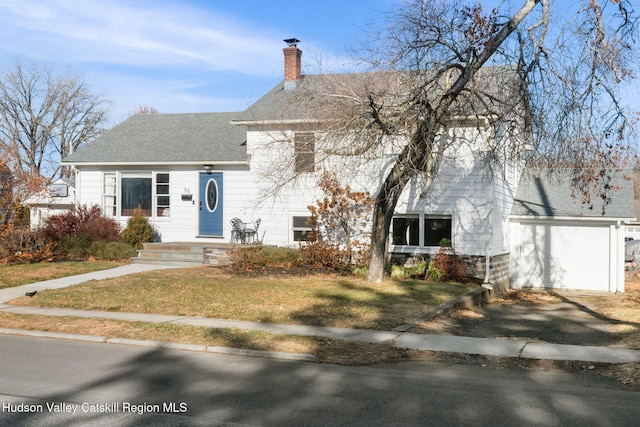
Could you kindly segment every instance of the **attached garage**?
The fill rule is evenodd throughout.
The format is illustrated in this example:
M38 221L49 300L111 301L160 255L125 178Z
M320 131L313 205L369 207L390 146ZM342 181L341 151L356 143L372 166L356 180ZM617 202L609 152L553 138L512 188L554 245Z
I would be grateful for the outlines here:
M620 177L620 189L613 194L612 203L607 206L603 216L601 208L588 209L571 197L570 179L561 173L536 175L529 171L522 177L510 216L510 270L511 286L515 288L556 288L624 292L624 222L634 218L632 183Z

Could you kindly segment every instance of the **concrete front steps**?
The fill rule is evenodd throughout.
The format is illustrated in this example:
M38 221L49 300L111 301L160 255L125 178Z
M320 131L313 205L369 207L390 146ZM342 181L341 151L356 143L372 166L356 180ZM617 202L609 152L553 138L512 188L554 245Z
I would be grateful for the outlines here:
M224 243L203 243L181 242L158 242L156 243L147 243L143 245L143 249L138 251L138 256L131 259L132 263L141 264L146 264L169 265L174 266L227 265L231 263L230 254L235 245Z

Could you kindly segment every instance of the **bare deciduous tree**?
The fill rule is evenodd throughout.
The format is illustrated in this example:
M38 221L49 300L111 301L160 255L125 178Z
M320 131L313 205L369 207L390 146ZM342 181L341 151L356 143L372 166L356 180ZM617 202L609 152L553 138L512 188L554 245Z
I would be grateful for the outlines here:
M586 0L567 2L548 0L523 0L520 8L512 10L508 1L489 11L463 0L410 0L388 16L383 27L379 27L371 45L359 54L371 67L371 72L348 75L306 75L285 107L297 109L297 117L322 133L325 144L316 143L316 161L329 163L348 158L352 171L371 158L389 158L375 200L369 280L379 281L383 278L390 224L399 199L408 183L419 177L426 189L440 173L440 166L449 152L466 148L488 165L509 161L527 161L532 165L571 167L574 172L574 187L585 203L592 208L591 190L597 188L604 207L609 199L611 171L618 171L630 152L631 119L620 100L620 91L633 76L637 58L634 46L636 20L629 0ZM289 182L296 177L295 168L279 167L279 182ZM454 132L456 128L475 128L475 137L462 137Z
M140 105L136 111L131 114L134 115L144 115L155 114L159 114L159 112L156 108L145 105Z
M76 150L79 146L105 131L101 126L106 117L108 104L101 96L92 93L88 85L80 77L71 75L57 76L47 67L36 65L24 66L18 63L0 79L0 149L8 159L14 174L18 180L25 181L22 177L43 178L50 180L57 176L69 176L70 171L61 169L60 163L61 159Z

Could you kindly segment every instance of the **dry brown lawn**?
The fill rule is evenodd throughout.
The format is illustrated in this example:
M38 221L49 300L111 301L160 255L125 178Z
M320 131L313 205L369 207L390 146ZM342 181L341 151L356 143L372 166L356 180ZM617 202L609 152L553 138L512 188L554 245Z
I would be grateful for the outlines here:
M82 308L102 310L195 315L270 322L299 323L379 329L387 329L412 319L453 296L471 289L474 285L435 284L419 281L389 281L382 285L373 285L355 278L336 275L296 276L281 275L261 277L234 276L208 267L200 267L142 274L104 281L92 282L61 290L42 292L33 298L24 297L11 302L15 304ZM588 364L577 362L539 361L413 351L395 348L390 344L367 344L320 338L276 335L262 332L103 320L20 315L0 313L0 326L5 327L197 344L312 354L316 356L319 362L358 365L412 360L428 362L471 363L498 369L509 368L559 370L580 375L599 376L626 388L640 390L640 364ZM588 297L589 306L604 316L630 323L640 323L640 276L634 274L627 282L625 294ZM553 304L559 299L549 293L511 292L494 301L501 304ZM626 339L640 341L640 335L624 330ZM467 309L461 316L473 318L474 312Z
M29 264L0 265L0 289L5 288L19 286L32 283L87 273L116 267L128 263L128 261L115 262L115 261L63 261L59 262L52 262Z
M212 267L194 267L182 269L154 271L105 280L90 282L62 289L39 292L34 298L24 297L9 302L10 304L106 311L164 314L253 321L269 323L300 324L387 330L402 324L459 295L472 289L477 285L454 283L435 283L418 280L388 280L380 284L373 283L351 276L327 275L246 277L230 274Z

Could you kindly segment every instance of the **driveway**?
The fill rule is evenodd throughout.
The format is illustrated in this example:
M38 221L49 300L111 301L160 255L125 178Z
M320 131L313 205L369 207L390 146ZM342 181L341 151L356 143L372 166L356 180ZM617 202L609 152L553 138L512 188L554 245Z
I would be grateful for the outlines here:
M625 321L613 319L611 313L622 314L621 308L640 296L640 280L636 279L627 283L627 293L618 295L603 293L568 291L543 291L511 290L501 297L493 300L490 304L469 310L462 310L449 315L425 321L409 331L419 333L446 334L472 337L522 339L532 341L562 344L592 346L612 346L621 345L628 346L628 342L620 344L625 337L625 331L640 329L640 324L633 321Z

